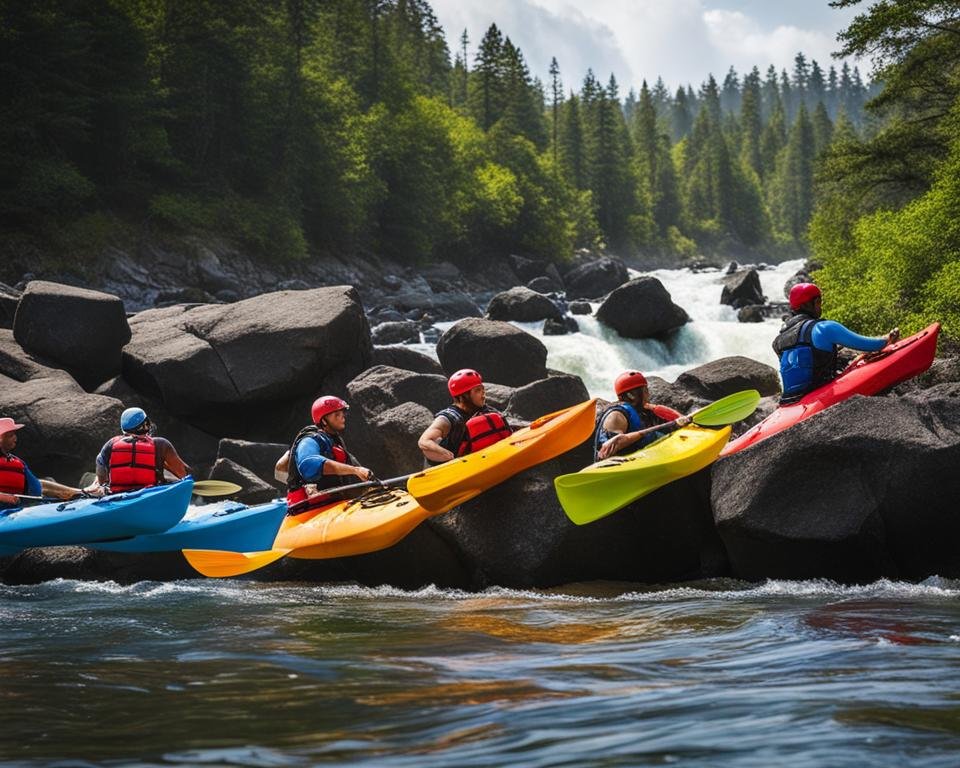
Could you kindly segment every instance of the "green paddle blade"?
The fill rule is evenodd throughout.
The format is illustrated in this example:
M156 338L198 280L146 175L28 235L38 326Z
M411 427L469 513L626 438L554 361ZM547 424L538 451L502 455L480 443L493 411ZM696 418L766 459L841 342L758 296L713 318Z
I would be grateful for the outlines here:
M762 398L757 390L752 389L734 393L712 403L691 414L692 421L701 426L720 426L734 423L747 417L753 413Z

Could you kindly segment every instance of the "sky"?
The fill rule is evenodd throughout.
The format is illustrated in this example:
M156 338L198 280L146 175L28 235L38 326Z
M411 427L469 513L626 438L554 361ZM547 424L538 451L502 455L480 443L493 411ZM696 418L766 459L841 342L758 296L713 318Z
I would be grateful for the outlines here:
M840 65L830 54L840 48L835 37L868 3L854 9L831 9L827 0L591 0L582 3L569 0L430 0L453 52L459 48L459 38L465 28L469 36L468 57L471 68L479 41L492 22L522 50L532 74L547 82L550 58L556 56L566 90L578 90L589 67L602 83L615 74L622 95L645 79L652 85L660 75L669 88L690 84L696 89L712 72L720 83L731 65L743 76L756 64L764 74L769 64L791 71L796 53L802 50L808 59L816 59L826 72L831 64ZM870 72L869 62L850 62L859 65L865 79Z

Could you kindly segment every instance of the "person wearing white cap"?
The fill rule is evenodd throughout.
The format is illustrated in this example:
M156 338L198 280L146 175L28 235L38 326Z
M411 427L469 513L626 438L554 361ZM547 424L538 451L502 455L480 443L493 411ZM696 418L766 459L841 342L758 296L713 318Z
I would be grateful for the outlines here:
M0 511L22 507L20 496L44 496L65 499L70 499L82 494L80 489L67 486L48 480L40 480L32 473L24 461L12 453L17 444L17 431L25 425L14 422L13 418L3 417L0 421Z

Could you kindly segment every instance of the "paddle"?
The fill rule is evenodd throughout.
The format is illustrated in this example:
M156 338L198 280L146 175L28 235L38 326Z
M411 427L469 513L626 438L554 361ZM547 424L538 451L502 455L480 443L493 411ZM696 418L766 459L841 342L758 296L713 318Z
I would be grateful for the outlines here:
M601 460L579 472L557 477L554 482L558 498L568 517L578 525L601 519L658 487L702 468L715 460L730 432L724 429L723 434L710 432L695 434L679 432L638 451ZM711 427L727 425L746 418L755 410L761 396L756 390L745 390L723 398L690 414L689 418L698 425ZM650 454L661 454L667 440L675 441L688 441L685 445L669 443L676 449L666 462L662 456L655 458ZM617 465L631 465L621 470ZM653 429L664 429L662 423Z
M241 486L233 482L218 480L200 480L194 481L192 493L197 496L210 497L226 496L235 494L242 490Z
M213 550L181 550L184 557L195 570L207 577L223 578L241 575L266 566L289 553L291 549L273 549L264 551L247 553Z

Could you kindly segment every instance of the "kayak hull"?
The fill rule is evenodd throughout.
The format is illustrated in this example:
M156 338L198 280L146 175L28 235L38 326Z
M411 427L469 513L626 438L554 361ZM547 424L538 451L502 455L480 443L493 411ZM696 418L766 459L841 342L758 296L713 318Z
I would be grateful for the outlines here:
M256 551L270 548L286 515L286 501L282 498L270 502L250 507L236 502L219 502L191 508L177 524L163 532L116 541L85 543L90 548L118 552L157 552L190 549L220 550L237 552Z
M600 461L578 472L557 477L554 482L558 499L568 517L576 524L581 525L600 519L663 486L701 470L716 460L730 436L731 428L712 429L691 425L680 429L646 447L632 453Z
M387 548L398 542L426 518L449 511L445 508L432 513L419 505L407 491L400 489L372 493L350 501L341 501L319 510L288 517L282 526L273 545L275 549L291 549L290 556L305 559L321 559L365 554Z
M593 434L596 416L596 400L592 399L566 409L541 417L509 437L479 451L428 469L409 479L407 488L423 507L434 512L450 509L473 498L493 486L524 470L553 458L581 444Z
M729 442L720 455L727 456L749 447L855 395L874 395L921 373L929 368L934 359L940 324L935 323L918 333L887 346L879 359L856 361L831 382L809 393L796 403L781 406L765 419L735 439Z
M0 516L0 547L5 549L83 544L92 541L122 538L158 533L176 525L186 513L191 498L193 482L190 477L176 483L148 488L128 493L111 495L97 499L79 499L74 501L44 504Z

